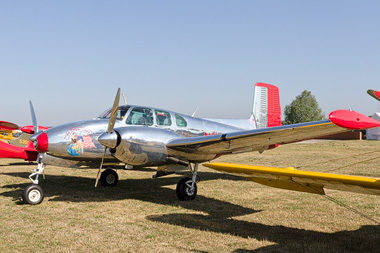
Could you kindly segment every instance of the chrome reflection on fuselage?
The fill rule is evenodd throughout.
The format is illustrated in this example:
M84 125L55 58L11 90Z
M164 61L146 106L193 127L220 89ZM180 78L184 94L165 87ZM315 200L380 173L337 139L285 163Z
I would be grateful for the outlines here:
M245 129L208 120L177 113L172 111L148 107L128 105L118 106L117 117L114 130L118 135L120 139L117 148L111 147L106 152L105 161L123 162L127 164L145 166L161 165L167 163L168 153L166 145L169 141L178 138L187 137L189 138L209 135L213 135L242 130ZM75 122L54 127L45 131L48 137L49 143L47 153L57 157L78 161L84 161L99 162L103 156L104 146L99 142L98 137L107 131L109 117L111 108L103 113L97 118L92 120Z

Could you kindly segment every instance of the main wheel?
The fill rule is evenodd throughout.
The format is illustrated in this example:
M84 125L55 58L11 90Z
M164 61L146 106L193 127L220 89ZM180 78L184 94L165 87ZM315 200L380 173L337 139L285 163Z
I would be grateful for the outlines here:
M116 171L111 169L107 169L101 173L100 180L101 185L106 187L107 186L116 186L118 182L118 175Z
M36 184L33 184L28 186L23 190L22 195L23 202L26 204L36 205L41 203L43 201L44 197L44 192L41 186L40 186Z
M192 200L196 197L197 193L197 186L195 182L194 183L194 187L191 187L192 183L192 179L190 178L182 178L178 183L176 189L176 193L179 199L182 200L186 201L188 200Z

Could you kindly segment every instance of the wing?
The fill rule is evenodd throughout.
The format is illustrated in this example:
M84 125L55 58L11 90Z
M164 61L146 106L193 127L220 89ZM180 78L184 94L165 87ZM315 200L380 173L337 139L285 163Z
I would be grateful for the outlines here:
M274 147L275 145L291 143L300 141L344 132L354 129L357 130L371 128L380 126L380 122L358 113L344 110L331 112L329 116L330 120L312 122L296 124L260 129L241 131L223 134L199 137L191 138L183 138L170 141L167 145L169 155L184 158L194 162L199 157L210 157L213 155L220 155L238 152L253 151L262 151Z
M241 131L224 134L200 137L176 139L168 143L167 147L174 150L191 153L196 153L203 154L207 153L212 154L225 154L243 151L263 151L277 144L284 144L303 140L347 131L347 130L336 126L328 120L325 121L313 122L260 129Z
M15 130L17 130L19 127L15 124L10 122L4 121L0 121L0 130L10 131Z
M325 193L324 188L374 195L380 195L380 179L364 177L315 172L297 170L291 167L289 168L278 168L238 164L220 163L209 163L203 165L210 168L227 173L241 176L249 180L265 185L277 188L324 195Z

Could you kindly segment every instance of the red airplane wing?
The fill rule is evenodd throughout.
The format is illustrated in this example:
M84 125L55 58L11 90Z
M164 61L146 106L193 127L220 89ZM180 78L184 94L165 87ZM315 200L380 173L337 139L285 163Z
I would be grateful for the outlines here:
M9 131L16 130L20 127L19 126L13 123L5 121L0 121L0 130L4 130Z
M0 142L0 158L7 158L24 159L28 161L36 161L38 153L34 148L33 143L29 141L28 145L25 147L20 147L6 143L2 142Z

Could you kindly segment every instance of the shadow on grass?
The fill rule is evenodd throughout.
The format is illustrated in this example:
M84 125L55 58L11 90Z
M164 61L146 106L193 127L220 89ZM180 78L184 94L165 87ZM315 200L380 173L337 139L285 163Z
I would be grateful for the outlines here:
M147 216L146 220L180 226L187 228L236 236L244 238L253 238L260 241L269 241L276 244L255 250L259 252L288 252L292 251L301 252L379 252L378 244L380 237L380 226L364 226L354 231L341 231L333 233L329 233L282 226L269 225L233 219L233 217L255 213L259 211L211 198L205 197L201 191L195 200L186 202L178 200L174 189L167 188L166 186L175 186L181 177L173 176L156 179L134 179L120 180L117 187L102 187L94 188L95 179L75 176L63 176L47 175L46 179L39 182L44 189L46 198L50 201L77 202L97 202L130 199L139 200L162 205L173 206L205 213L206 214L185 214L177 213ZM28 184L13 184L2 186L11 190L0 194L12 198L20 204L22 191ZM228 178L234 180L241 180L240 178L217 173L199 172L202 181ZM4 175L27 178L30 173L1 173ZM235 252L247 252L247 249L236 249Z
M215 217L221 217L225 218L249 214L257 212L257 211L227 202L203 196L202 192L198 192L196 199L192 201L179 201L176 194L175 189L171 189L164 186L175 186L182 177L169 177L154 179L150 178L146 179L135 179L119 180L117 187L104 187L100 186L94 188L95 178L87 178L75 176L65 176L47 175L45 180L41 178L39 184L44 190L45 200L52 201L75 202L102 202L127 199L134 199L164 205L180 206L187 209L204 212ZM22 203L21 198L22 191L29 183L24 184L12 184L3 186L3 188L8 188L13 190L2 193L0 195L13 198L18 204ZM200 172L199 174L203 181L219 179L225 174L204 172ZM30 173L0 173L9 176L27 178ZM96 176L96 171L94 171L94 177Z
M3 164L0 164L0 167L18 166L27 166L32 165L36 166L36 162L31 162L23 161L25 162L19 161L21 162L15 162Z
M281 226L274 226L232 219L232 218L225 219L224 217L219 218L212 215L190 214L183 214L173 213L175 214L156 215L148 216L147 219L151 221L170 224L209 232L214 232L247 238L253 238L260 241L266 241L275 242L276 244L256 250L254 252L379 252L378 244L380 237L380 226L364 226L357 230L353 231L343 231L332 233L328 233ZM238 249L234 252L248 252L244 249Z

